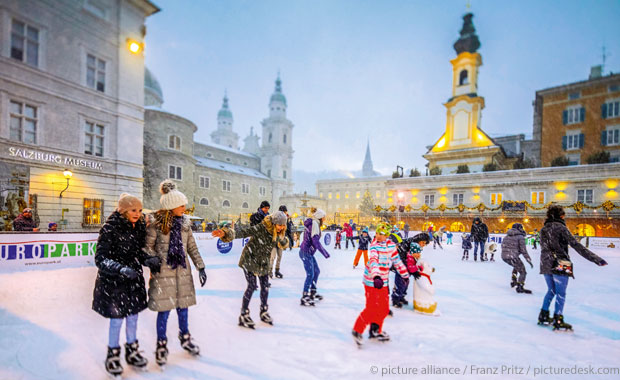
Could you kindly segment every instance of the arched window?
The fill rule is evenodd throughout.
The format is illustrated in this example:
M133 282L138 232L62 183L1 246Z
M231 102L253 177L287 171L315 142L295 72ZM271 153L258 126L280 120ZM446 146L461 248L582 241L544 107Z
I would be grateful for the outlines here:
M459 222L453 222L450 227L450 231L455 232L465 232L465 227L463 223ZM428 227L427 228L428 230Z
M231 207L231 203L227 200L224 200L222 204L222 207L226 208L230 208Z
M578 235L581 236L589 236L593 237L596 235L594 227L588 224L578 224L576 227Z
M242 208L247 209L249 208L249 206L247 202L245 202L242 204Z
M272 134L270 131L268 138L268 142L271 143L272 141Z
M207 198L201 198L200 203L200 205L204 206L208 206L209 204L209 202Z
M285 133L283 136L283 143L286 144L287 142L287 136Z
M468 71L466 70L462 70L459 75L459 85L464 85L469 84L468 73Z

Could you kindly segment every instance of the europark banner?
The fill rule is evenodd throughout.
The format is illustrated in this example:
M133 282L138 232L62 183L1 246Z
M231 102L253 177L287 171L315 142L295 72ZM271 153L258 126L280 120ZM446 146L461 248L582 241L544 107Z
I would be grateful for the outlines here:
M98 233L32 233L28 234L0 234L0 273L7 273L31 270L57 269L74 267L93 266L95 256ZM228 255L240 255L243 248L250 238L224 243L219 239L213 238L210 233L193 233L202 256L207 258L211 256ZM599 238L591 237L582 239L581 243L596 251L620 254L620 238ZM322 243L328 248L335 242L334 232L323 231ZM505 234L491 234L488 241L500 244ZM454 239L454 245L460 245L460 239ZM529 246L532 240L529 236L526 241ZM413 236L418 232L410 232L409 237ZM455 233L455 237L459 237L461 233Z

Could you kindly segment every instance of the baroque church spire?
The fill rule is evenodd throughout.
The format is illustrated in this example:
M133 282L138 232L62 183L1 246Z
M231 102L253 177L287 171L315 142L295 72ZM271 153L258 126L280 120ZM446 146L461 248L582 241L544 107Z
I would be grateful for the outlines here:
M369 144L369 139L367 142L367 147L363 164L362 173L363 177L370 177L375 175L372 162Z

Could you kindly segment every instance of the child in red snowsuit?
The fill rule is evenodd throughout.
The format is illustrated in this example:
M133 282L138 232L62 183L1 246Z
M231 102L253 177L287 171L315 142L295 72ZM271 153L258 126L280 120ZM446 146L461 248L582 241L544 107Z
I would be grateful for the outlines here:
M342 234L340 229L337 229L336 232L336 239L334 249L341 249L341 244Z

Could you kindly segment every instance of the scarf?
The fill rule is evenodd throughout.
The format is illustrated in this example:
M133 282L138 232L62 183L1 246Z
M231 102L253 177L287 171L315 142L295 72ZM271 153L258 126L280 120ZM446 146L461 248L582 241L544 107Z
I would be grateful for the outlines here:
M181 236L181 232L183 221L183 217L174 217L170 231L169 248L167 258L167 263L172 269L176 269L180 265L184 268L186 268L185 254Z

